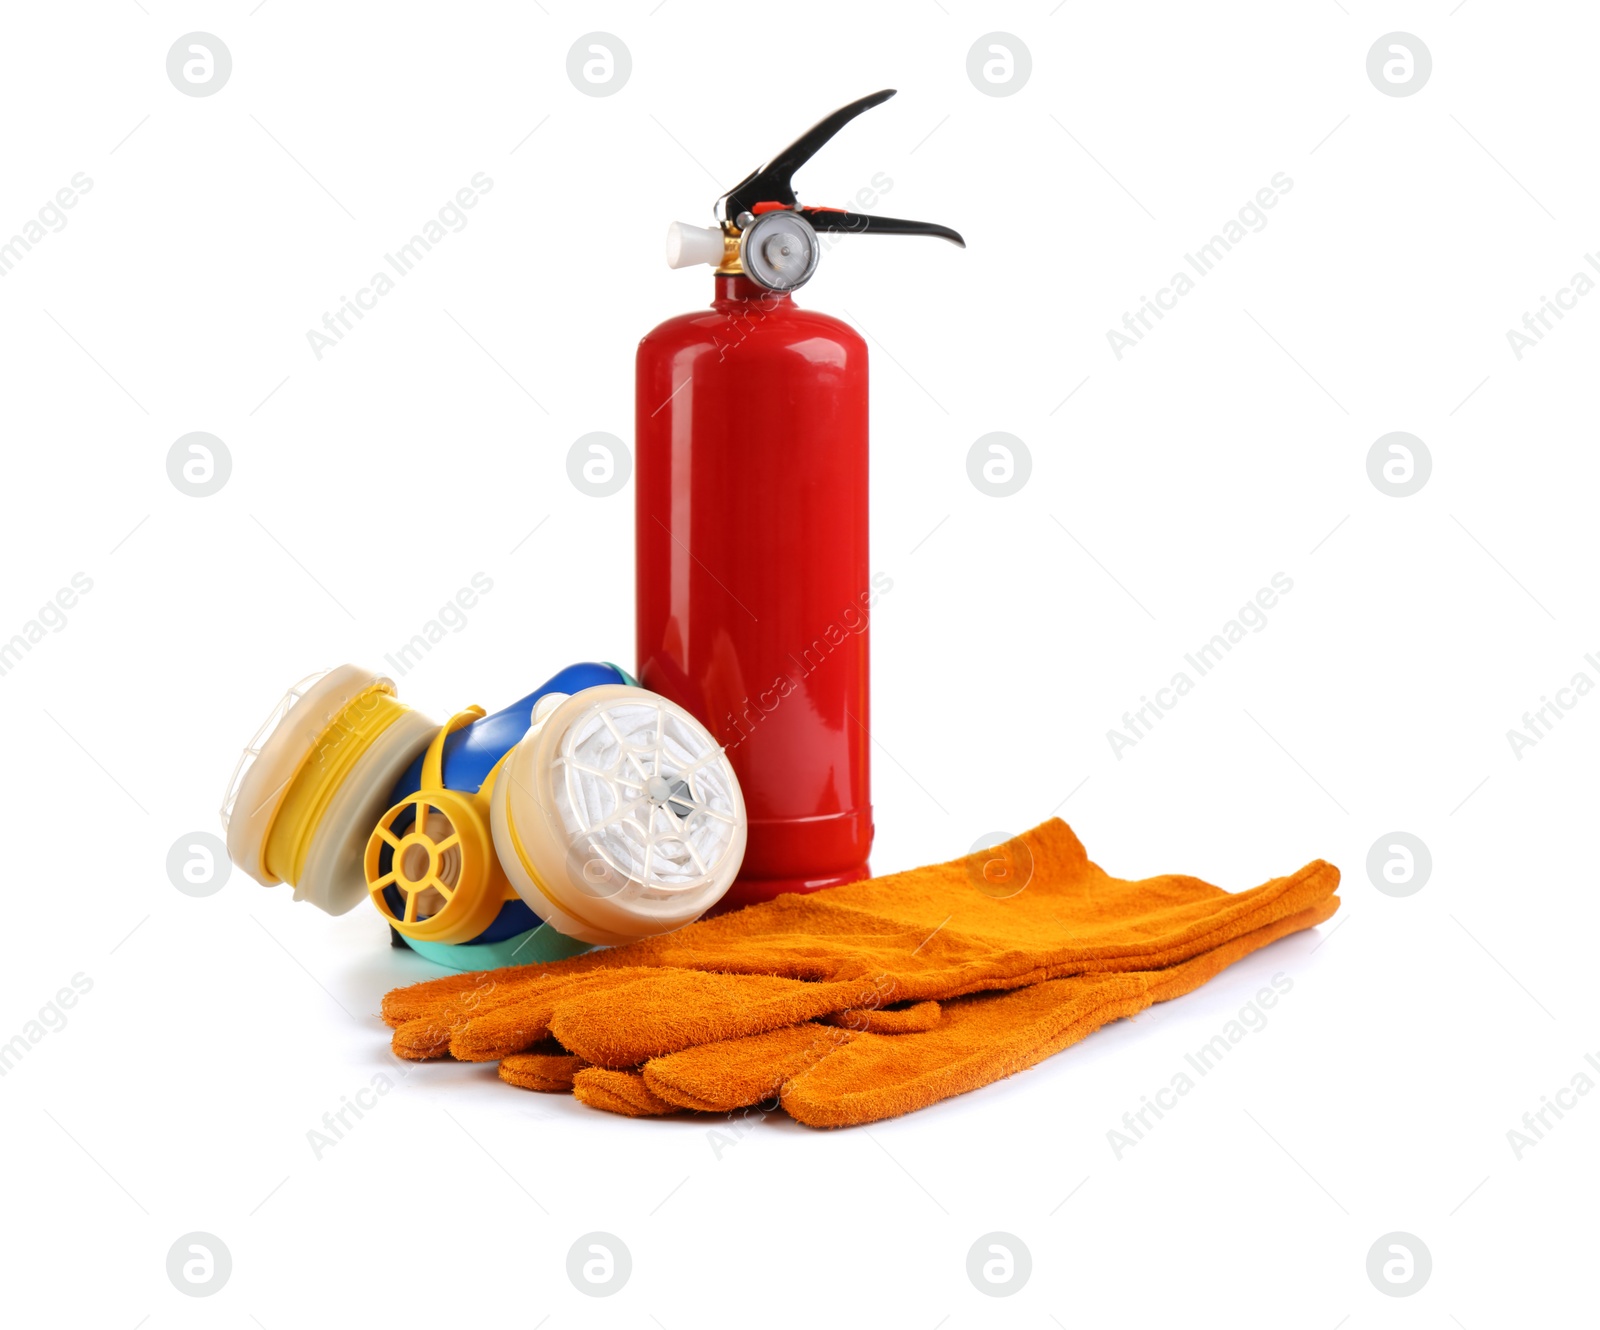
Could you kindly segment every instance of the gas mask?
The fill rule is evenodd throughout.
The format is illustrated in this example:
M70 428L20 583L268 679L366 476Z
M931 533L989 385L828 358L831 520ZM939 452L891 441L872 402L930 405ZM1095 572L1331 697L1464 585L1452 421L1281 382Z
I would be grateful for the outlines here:
M720 900L738 872L747 838L742 795L728 760L709 732L682 707L642 688L614 665L572 665L517 702L491 715L471 706L441 725L399 701L392 681L349 664L308 678L293 686L245 749L221 810L230 858L261 884L289 883L296 897L337 916L369 899L402 943L439 964L459 971L557 959L597 945L617 945L686 925Z

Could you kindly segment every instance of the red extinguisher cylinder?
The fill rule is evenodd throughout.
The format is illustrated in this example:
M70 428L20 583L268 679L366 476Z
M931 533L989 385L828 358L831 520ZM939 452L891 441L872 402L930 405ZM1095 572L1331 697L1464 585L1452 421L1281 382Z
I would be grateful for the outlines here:
M724 744L740 781L750 824L743 870L725 903L748 904L785 892L821 889L866 876L873 834L869 781L869 610L876 597L868 557L868 383L866 343L850 326L739 275L718 275L712 308L666 321L642 339L636 358L636 499L637 643L641 684L687 707Z

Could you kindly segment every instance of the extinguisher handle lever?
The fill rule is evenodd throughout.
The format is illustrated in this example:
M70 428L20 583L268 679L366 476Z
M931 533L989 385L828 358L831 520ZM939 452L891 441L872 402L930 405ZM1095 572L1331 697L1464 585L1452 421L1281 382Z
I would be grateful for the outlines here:
M964 248L965 242L962 236L953 229L939 224L834 209L801 207L796 210L810 222L814 230L821 232L848 232L930 236L947 240Z
M896 95L894 89L885 89L854 101L828 115L726 193L719 202L724 234L729 245L738 238L740 270L768 289L790 291L804 284L815 270L818 253L814 232L846 233L850 232L933 236L966 247L960 234L947 226L799 203L792 177L852 119ZM719 263L726 250L718 252L716 231L676 226L669 236L668 257L672 267L694 262ZM808 227L785 220L786 216L804 220Z
M848 123L859 115L896 95L896 89L886 89L861 98L831 113L816 124L731 189L722 199L722 219L734 222L742 213L754 211L758 203L775 203L793 207L798 203L793 186L793 175Z

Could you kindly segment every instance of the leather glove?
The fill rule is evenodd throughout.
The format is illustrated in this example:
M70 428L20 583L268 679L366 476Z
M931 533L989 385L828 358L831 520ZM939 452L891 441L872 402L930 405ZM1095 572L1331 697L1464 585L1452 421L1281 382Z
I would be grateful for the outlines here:
M1117 974L1172 967L1329 899L1339 883L1338 869L1318 859L1295 873L1233 895L1190 876L1168 875L1130 882L1111 877L1092 862L1067 824L1054 819L1004 845L942 864L803 896L788 896L637 943L549 964L446 977L389 993L382 1009L400 1057L499 1061L554 1036L568 1051L601 1068L628 1069L670 1052L786 1028L841 1012L1025 986L1068 976ZM997 896L985 867L999 862L1032 867L1014 894Z
M1111 1021L1190 992L1239 959L1292 932L1315 926L1335 913L1339 899L1330 898L1163 970L1074 976L1010 991L959 998L937 1006L937 1023L905 1032L809 1023L692 1048L650 1060L634 1071L581 1066L572 1077L576 1097L592 1106L632 1116L658 1115L689 1109L723 1113L756 1105L780 1105L796 1120L816 1128L858 1125L904 1114L985 1085L1032 1066ZM501 1063L501 1078L522 1085L522 1054Z

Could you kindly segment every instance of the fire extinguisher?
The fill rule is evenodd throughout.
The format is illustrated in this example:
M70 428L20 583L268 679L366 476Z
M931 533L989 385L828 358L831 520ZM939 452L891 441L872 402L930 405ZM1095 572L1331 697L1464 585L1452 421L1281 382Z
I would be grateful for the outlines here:
M944 226L798 203L791 178L844 124L895 94L885 89L834 111L719 200L719 227L671 226L667 260L674 268L706 263L716 269L712 307L665 321L641 340L636 361L636 498L637 642L641 684L685 706L724 744L743 790L750 827L743 867L726 903L747 904L785 892L817 890L865 877L874 832L869 784L869 614L877 595L868 558L868 348L861 336L842 320L795 306L791 294L813 276L823 247L818 235L849 232L934 236L965 246L960 234Z

